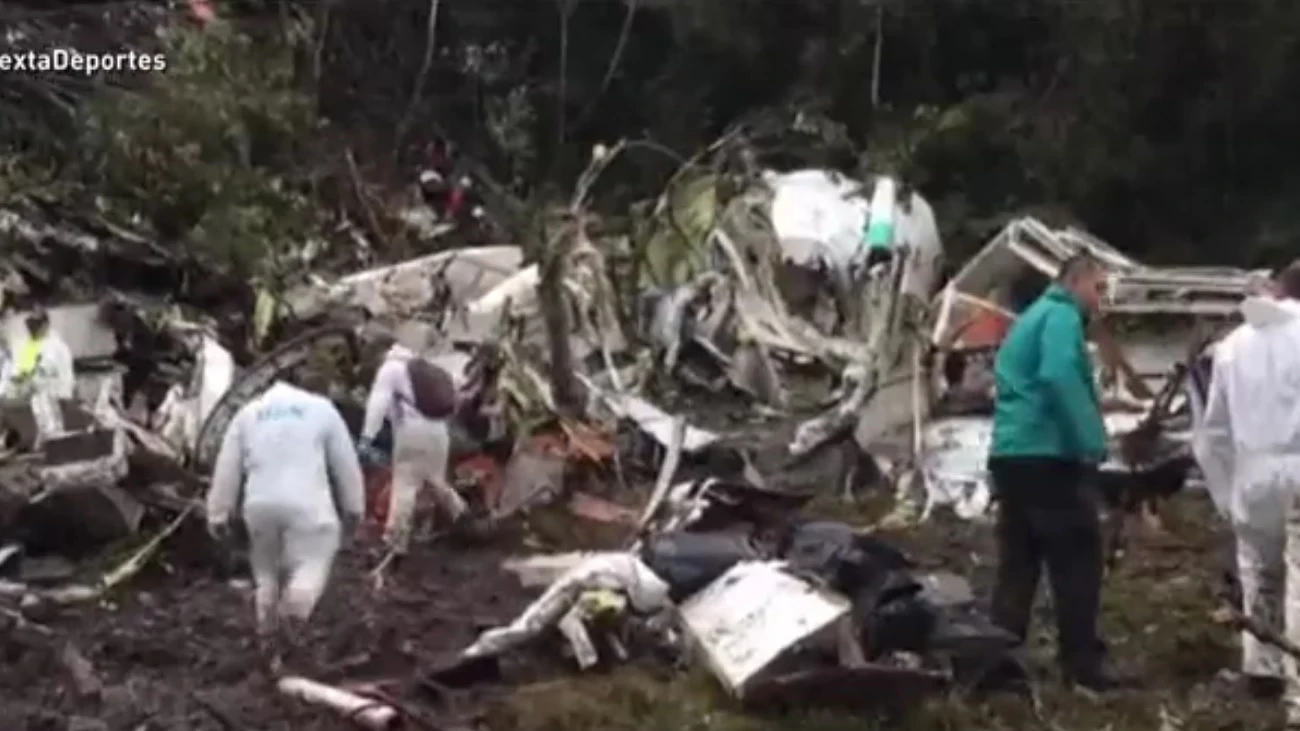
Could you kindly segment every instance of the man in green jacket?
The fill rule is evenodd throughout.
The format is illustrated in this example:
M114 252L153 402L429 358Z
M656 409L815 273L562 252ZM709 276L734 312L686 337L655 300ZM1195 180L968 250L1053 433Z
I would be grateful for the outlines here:
M1087 690L1104 691L1116 688L1120 682L1104 669L1104 647L1096 631L1103 569L1100 525L1091 481L1106 452L1106 433L1085 340L1087 319L1099 309L1106 272L1096 259L1082 253L1063 264L1057 280L1013 323L995 359L996 398L989 468L999 507L997 526L999 561L992 611L994 622L1024 639L1042 567L1046 565L1055 609L1058 634L1058 657L1067 684Z

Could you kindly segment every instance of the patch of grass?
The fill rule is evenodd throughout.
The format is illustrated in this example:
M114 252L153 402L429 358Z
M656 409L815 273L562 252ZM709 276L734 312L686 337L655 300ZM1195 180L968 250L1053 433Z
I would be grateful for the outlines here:
M639 668L619 668L606 675L591 675L546 682L517 689L497 710L491 727L515 729L519 731L578 731L582 729L602 729L608 731L778 731L831 731L835 729L857 729L871 731L878 727L872 720L838 713L818 712L776 717L745 714L718 686L715 680L702 672L692 672L678 677L666 678Z

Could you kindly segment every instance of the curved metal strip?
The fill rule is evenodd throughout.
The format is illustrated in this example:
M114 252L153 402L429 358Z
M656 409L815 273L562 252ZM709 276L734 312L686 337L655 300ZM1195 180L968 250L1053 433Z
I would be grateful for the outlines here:
M353 325L332 324L304 333L285 342L260 359L240 375L232 386L219 400L200 430L193 458L193 466L200 469L208 469L215 460L223 435L239 409L271 385L286 372L306 363L316 348L334 341L347 347L355 360L358 350L357 336Z

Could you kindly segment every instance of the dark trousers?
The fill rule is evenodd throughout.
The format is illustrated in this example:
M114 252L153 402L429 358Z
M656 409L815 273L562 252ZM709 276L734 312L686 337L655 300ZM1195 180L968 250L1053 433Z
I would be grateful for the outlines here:
M1098 509L1091 482L1096 469L1078 462L1047 458L992 458L989 467L998 504L997 537L999 560L991 614L995 623L1024 640L1028 630L1032 608L1042 568L1046 564L1058 631L1059 662L1067 673L1088 673L1098 669L1103 648L1096 631L1103 569L1101 532Z

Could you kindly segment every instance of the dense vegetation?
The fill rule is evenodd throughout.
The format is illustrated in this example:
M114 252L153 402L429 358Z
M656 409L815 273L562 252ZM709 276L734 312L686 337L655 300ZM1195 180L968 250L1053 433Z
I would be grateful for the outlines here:
M858 149L871 169L896 168L937 204L951 246L959 256L977 246L1003 217L1028 208L1076 219L1125 250L1156 261L1265 265L1299 253L1300 218L1287 203L1300 186L1294 130L1300 129L1300 5L1277 0L801 0L403 0L399 2L247 1L214 4L231 26L178 23L164 39L173 61L166 74L64 86L49 78L0 78L10 191L36 181L74 197L93 192L119 220L138 215L163 240L199 243L239 257L251 241L300 241L342 208L377 235L391 235L380 192L406 181L417 153L438 130L521 191L566 187L599 141L644 136L688 156L734 123L763 109L801 110L839 122L837 138L807 147L821 163L852 166ZM631 157L615 179L641 195L656 193L673 160L647 151ZM47 29L90 17L83 6L29 11L13 3L2 13L9 23ZM118 44L159 42L121 28L112 37Z

